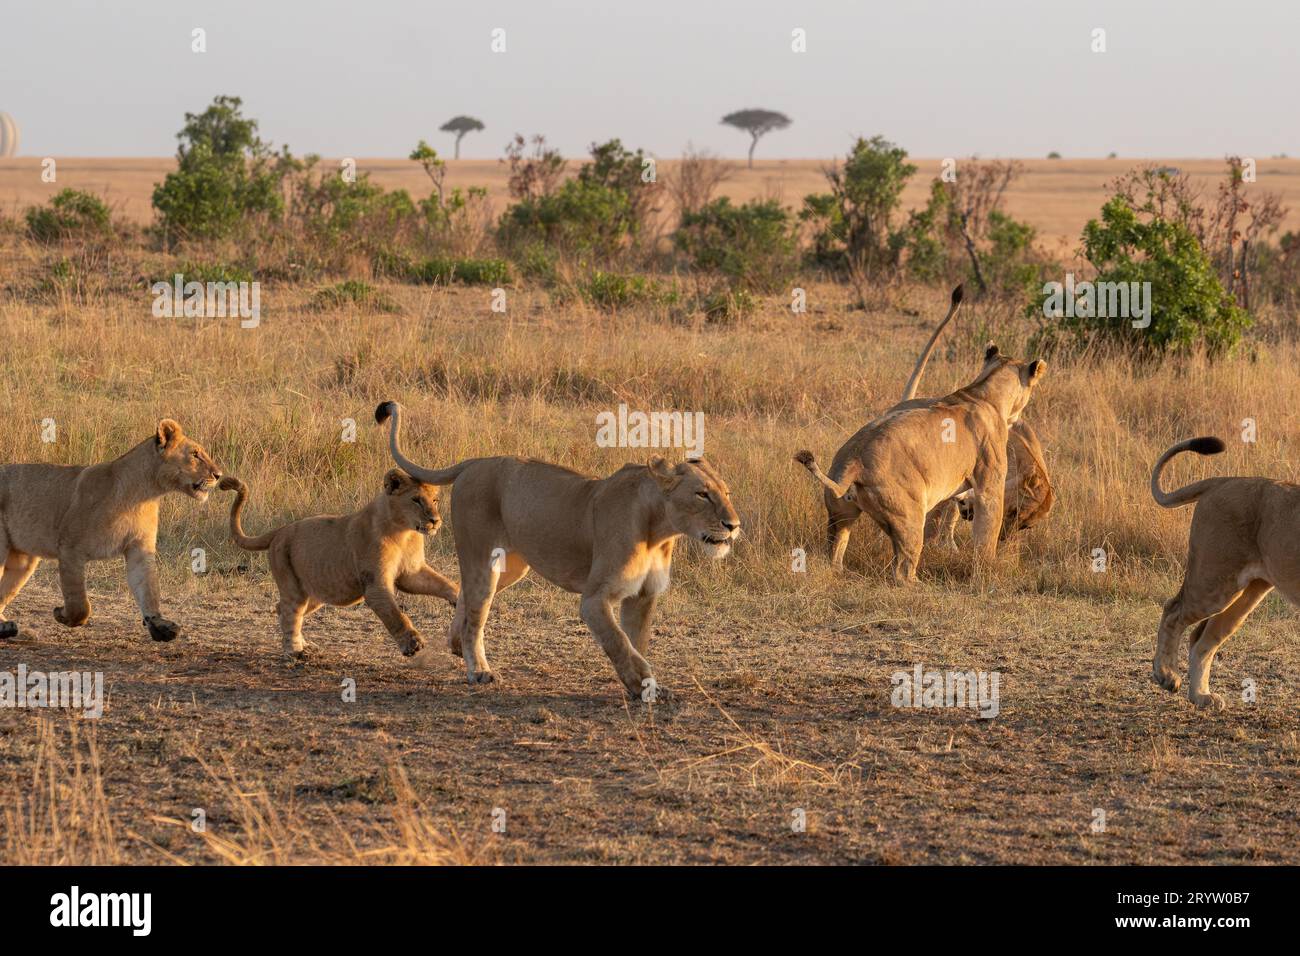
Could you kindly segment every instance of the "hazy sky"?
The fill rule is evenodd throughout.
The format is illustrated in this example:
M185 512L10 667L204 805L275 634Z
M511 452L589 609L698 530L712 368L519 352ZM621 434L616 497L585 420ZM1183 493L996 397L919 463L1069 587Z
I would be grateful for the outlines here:
M0 109L13 115L22 130L21 156L140 156L173 154L184 112L201 110L219 92L241 96L265 138L299 152L366 157L405 155L422 136L449 155L451 138L436 128L458 112L480 117L488 129L465 139L462 156L496 158L513 132L542 132L567 155L580 155L592 140L615 137L660 156L677 156L686 142L742 157L749 139L718 123L724 113L751 105L784 111L795 123L760 143L760 157L826 157L846 151L853 135L882 133L918 156L1042 156L1054 148L1067 156L1186 157L1300 155L1299 0L1070 2L1063 0L786 0L572 0L565 2L507 0L6 0L0 19ZM191 30L206 29L207 53L191 53ZM793 29L806 30L807 53L791 52ZM1105 29L1106 53L1091 52L1092 30ZM506 53L491 51L493 28L505 29Z

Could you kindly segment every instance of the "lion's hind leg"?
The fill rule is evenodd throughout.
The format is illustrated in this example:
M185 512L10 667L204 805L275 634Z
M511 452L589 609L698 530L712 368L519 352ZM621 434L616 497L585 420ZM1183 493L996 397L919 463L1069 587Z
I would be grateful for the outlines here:
M3 559L3 574L0 574L0 639L8 639L18 636L18 627L15 622L4 619L5 610L34 572L39 564L40 558L10 549Z
M1188 696L1196 706L1223 709L1225 705L1223 698L1209 690L1209 676L1214 657L1224 642L1237 631L1245 619L1272 589L1271 583L1257 579L1250 583L1229 606L1211 618L1196 632L1189 646Z

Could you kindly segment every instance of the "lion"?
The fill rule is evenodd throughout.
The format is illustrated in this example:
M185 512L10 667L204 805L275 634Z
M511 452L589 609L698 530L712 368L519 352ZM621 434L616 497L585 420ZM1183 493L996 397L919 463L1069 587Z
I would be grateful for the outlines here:
M1054 506L1055 496L1041 444L1035 432L1027 422L1021 420L1011 424L1007 449L1008 463L1006 486L1004 490L1004 515L998 540L1006 541L1018 531L1025 530L1043 521ZM950 549L956 550L955 530L958 519L972 521L974 512L969 489L935 506L927 518L925 541L936 539ZM953 317L963 299L963 287L960 283L952 292L949 311L932 333L905 387L900 401L888 411L932 406L940 398L920 399L915 398L921 378L941 334Z
M1179 508L1194 503L1185 576L1177 594L1164 605L1153 661L1153 680L1167 691L1176 692L1182 684L1174 669L1183 632L1193 624L1188 653L1188 696L1195 706L1224 709L1225 699L1209 690L1209 677L1215 653L1275 586L1290 603L1300 606L1300 566L1295 543L1300 532L1300 485L1262 477L1219 477L1198 481L1168 493L1160 490L1162 468L1175 456L1189 450L1205 456L1223 453L1226 444L1216 437L1200 437L1174 444L1154 464L1150 486L1155 501L1164 508Z
M1007 449L1008 464L1004 492L1004 514L998 541L1005 542L1018 532L1031 528L1045 520L1055 504L1055 493L1046 464L1043 450L1035 430L1022 418L1010 427ZM967 490L940 504L931 515L931 524L927 528L927 540L934 537L951 549L956 549L955 530L958 519L973 521L971 491Z
M657 599L668 588L674 547L682 537L697 541L715 558L725 558L740 533L740 520L732 504L729 489L713 466L701 458L669 466L657 455L646 464L627 464L607 478L596 478L535 459L505 456L469 459L439 470L422 468L408 460L399 447L401 407L391 400L377 406L376 422L391 421L388 446L395 462L420 481L435 485L452 485L452 523L461 577L460 597L448 636L448 649L464 658L469 683L488 683L495 679L484 653L483 631L494 595L522 578L533 567L542 578L581 597L580 615L611 661L628 694L648 702L667 699L668 690L656 682L647 657Z
M317 516L300 519L254 538L243 533L241 515L249 489L236 477L222 478L219 488L237 492L229 513L232 540L246 551L269 551L269 564L280 595L277 607L285 657L304 659L309 648L301 634L303 619L324 605L353 606L364 601L385 626L403 655L411 657L424 647L424 640L398 604L395 591L441 597L455 607L459 588L426 564L424 537L436 534L442 523L439 508L439 489L394 468L385 474L382 493L358 511L345 516Z
M127 581L152 640L170 642L183 634L180 626L162 617L155 556L160 498L175 491L203 503L222 476L219 468L201 445L185 436L179 423L163 418L154 434L112 462L91 465L12 464L0 467L0 610L0 637L11 638L18 634L17 623L4 619L4 612L43 559L57 559L63 604L53 610L55 620L67 627L83 626L91 616L91 605L85 590L86 563L124 556Z
M834 567L842 567L851 525L865 510L890 537L894 552L891 566L895 583L914 582L924 540L926 517L935 506L963 490L971 489L976 555L981 562L994 559L1003 516L1009 426L1017 422L1047 367L1041 359L1026 363L1001 355L996 345L989 346L981 372L971 384L944 397L890 411L860 429L837 452L829 476L820 469L811 451L799 451L795 457L825 488L828 513L828 550Z

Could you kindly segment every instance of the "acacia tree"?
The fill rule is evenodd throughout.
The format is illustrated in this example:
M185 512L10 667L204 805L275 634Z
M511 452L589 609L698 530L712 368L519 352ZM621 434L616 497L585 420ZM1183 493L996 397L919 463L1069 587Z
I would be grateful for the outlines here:
M791 124L792 120L780 112L762 109L745 109L725 115L721 122L749 133L751 137L751 143L748 153L748 167L752 168L754 150L759 139L768 132L786 128Z
M454 159L459 159L459 151L461 140L467 133L485 130L484 124L476 118L464 115L458 115L441 126L439 131L450 132L456 134L454 153Z

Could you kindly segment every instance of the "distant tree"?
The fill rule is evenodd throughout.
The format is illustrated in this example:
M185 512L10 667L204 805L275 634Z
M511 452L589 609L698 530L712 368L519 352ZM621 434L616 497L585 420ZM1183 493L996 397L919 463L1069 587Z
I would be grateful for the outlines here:
M793 122L782 113L763 109L745 109L724 116L721 122L749 133L751 137L751 143L748 153L748 167L752 168L754 150L759 139L768 132L786 128Z
M458 115L441 126L439 131L456 133L454 159L459 159L459 149L461 140L466 133L485 130L485 126L481 121L473 117L462 115Z

